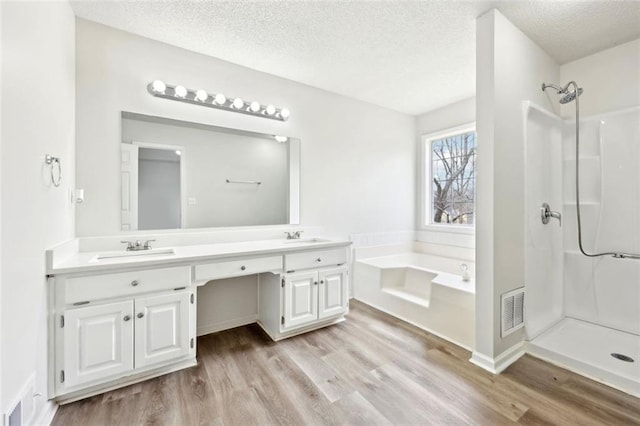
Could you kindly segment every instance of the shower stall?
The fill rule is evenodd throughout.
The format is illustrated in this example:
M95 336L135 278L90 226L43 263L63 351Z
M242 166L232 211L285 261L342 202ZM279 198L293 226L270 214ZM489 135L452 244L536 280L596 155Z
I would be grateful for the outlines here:
M578 117L578 102L582 91L574 82L568 86L543 85L543 90L553 87L557 92L559 102L575 104L576 116L567 120L528 101L523 102L523 112L526 165L525 176L526 207L525 328L528 353L640 397L640 128L640 107L615 111L596 116Z

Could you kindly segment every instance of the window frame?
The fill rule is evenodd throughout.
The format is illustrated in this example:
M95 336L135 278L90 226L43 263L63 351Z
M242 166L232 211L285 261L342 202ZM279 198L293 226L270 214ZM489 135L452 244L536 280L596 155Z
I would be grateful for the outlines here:
M470 132L476 132L476 148L477 146L477 134L475 122L465 123L465 124L421 135L421 181L420 185L421 197L421 210L420 229L423 230L464 234L475 234L475 212L474 214L474 224L440 224L432 222L433 212L432 204L433 192L433 186L431 185L432 171L432 149L431 145L433 141ZM477 192L474 201L474 211L477 211ZM477 172L476 174L476 189L477 187Z

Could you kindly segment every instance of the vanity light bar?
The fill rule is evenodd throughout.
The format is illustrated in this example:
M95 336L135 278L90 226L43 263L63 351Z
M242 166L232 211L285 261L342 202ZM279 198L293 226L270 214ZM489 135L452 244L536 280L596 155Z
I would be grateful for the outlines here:
M251 102L237 98L228 98L224 95L220 93L210 95L204 89L192 90L180 85L176 86L168 85L158 79L147 85L147 90L152 96L172 100L245 114L281 121L288 121L291 112L286 108L278 108L272 105L263 105L255 101Z

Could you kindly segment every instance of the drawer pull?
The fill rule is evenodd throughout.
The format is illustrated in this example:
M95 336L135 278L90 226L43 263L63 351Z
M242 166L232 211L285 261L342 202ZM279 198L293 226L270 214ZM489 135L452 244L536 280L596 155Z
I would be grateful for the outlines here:
M240 269L243 271L247 270L246 269L246 266L242 265Z
M127 315L125 316L124 316L123 320L126 322L130 320L132 318L128 315Z
M79 301L81 302L77 302L73 303L74 306L78 306L85 305L90 303L90 301Z
M141 312L137 314L137 318L142 318L144 317L144 313L142 312Z
M323 260L321 258L317 258L316 261L316 262L320 262Z
M137 280L133 280L131 283L132 286L135 287L139 285L139 281Z

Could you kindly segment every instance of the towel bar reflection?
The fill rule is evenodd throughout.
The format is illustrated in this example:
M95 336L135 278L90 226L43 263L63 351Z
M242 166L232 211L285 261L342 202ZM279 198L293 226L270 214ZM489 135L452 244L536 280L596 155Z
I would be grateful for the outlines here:
M234 180L226 179L226 183L248 184L262 185L260 184L263 182L259 181L250 181L238 180Z
M54 157L46 153L45 158L45 163L50 166L50 172L51 182L55 187L59 187L61 182L62 175L61 174L61 166L59 157Z

